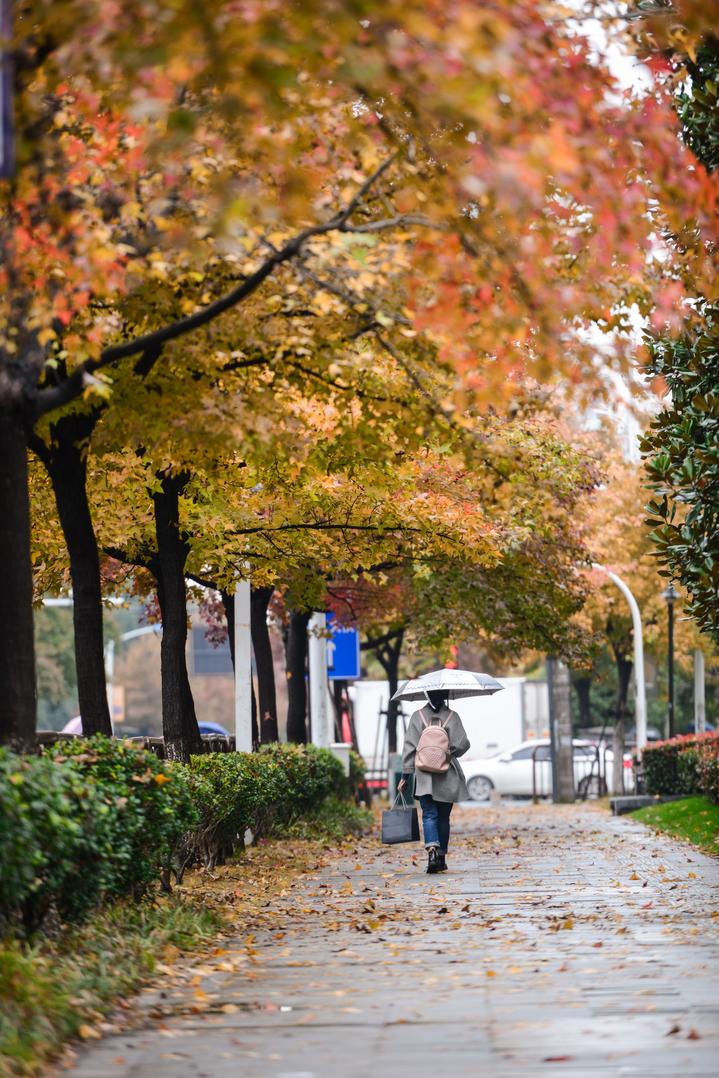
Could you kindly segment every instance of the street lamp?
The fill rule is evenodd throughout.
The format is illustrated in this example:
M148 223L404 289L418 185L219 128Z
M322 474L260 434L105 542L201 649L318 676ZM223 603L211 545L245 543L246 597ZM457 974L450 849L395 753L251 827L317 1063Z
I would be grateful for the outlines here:
M662 594L662 598L667 602L668 620L668 699L667 722L667 734L670 739L674 736L674 673L673 669L674 655L674 603L679 597L671 581L666 590Z

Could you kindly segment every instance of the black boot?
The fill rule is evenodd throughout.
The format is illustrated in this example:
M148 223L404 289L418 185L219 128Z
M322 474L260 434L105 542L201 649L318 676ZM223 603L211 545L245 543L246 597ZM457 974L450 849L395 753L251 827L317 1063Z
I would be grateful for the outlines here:
M436 873L440 871L440 853L437 847L432 846L428 848L428 858L427 873L432 874Z
M439 866L438 871L441 872L447 871L448 867L446 861L446 854L443 852L439 852Z

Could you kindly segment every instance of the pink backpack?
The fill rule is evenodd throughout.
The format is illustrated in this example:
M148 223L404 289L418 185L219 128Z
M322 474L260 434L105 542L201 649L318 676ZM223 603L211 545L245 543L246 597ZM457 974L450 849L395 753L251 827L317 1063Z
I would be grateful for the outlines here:
M444 722L438 725L432 725L423 712L420 712L424 726L417 745L415 761L416 769L424 772L441 774L449 771L450 749L449 737L446 728L451 717L451 713Z

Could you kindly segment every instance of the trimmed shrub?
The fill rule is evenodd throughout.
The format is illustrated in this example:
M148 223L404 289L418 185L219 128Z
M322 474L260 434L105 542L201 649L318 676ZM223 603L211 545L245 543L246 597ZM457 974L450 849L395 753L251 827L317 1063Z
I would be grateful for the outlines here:
M351 793L358 801L361 794L366 794L365 786L366 780L366 769L365 762L362 756L354 750L350 750L350 769L349 780Z
M127 744L102 737L64 742L39 757L26 757L0 750L0 926L5 932L23 927L27 933L36 930L52 910L64 921L80 921L106 898L126 895L139 896L170 865L173 848L197 818L186 784L151 754Z
M311 746L269 745L254 753L219 753L194 756L187 766L165 761L133 743L98 737L56 743L39 756L22 757L0 749L0 932L35 931L52 911L63 921L80 921L107 898L139 897L159 879L167 884L171 867L180 879L186 866L199 860L210 868L242 845L248 829L257 837L285 829L306 815L310 834L314 817L331 801L335 829L340 827L339 803L348 804L351 788L340 763L330 751Z
M704 745L698 754L697 767L700 790L715 804L719 804L719 739Z
M707 752L715 751L719 745L719 735L713 731L705 734L679 736L667 741L659 742L647 746L642 752L642 765L648 793L660 795L690 794L702 791L698 774L699 759Z
M245 831L249 829L257 838L282 825L288 825L308 810L331 796L348 798L348 783L340 763L329 750L308 746L274 744L262 747L258 753L211 754L192 757L189 765L182 768L200 815L199 823L187 834L178 850L176 867L179 874L196 859L211 868L244 844Z
M698 768L701 750L695 746L691 746L680 751L677 758L677 771L679 792L690 795L701 793L700 778Z
M98 736L88 740L82 739L53 746L49 753L56 763L68 765L80 773L85 788L97 790L103 806L91 825L91 842L87 851L88 869L101 877L101 891L109 896L131 894L137 898L157 879L161 872L169 870L177 843L186 830L196 822L197 814L189 789L183 777L171 765L132 743Z

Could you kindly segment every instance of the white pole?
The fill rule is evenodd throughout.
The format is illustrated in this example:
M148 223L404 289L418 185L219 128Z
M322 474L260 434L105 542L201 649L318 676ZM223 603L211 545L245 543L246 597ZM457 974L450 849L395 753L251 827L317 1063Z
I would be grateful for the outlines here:
M328 748L333 739L330 735L327 683L327 655L326 614L322 612L314 612L308 624L308 648L309 670L311 738L312 743L320 747Z
M694 711L695 733L705 733L706 723L705 680L705 659L703 651L697 648L694 652Z
M237 578L234 603L235 697L235 729L236 751L252 752L252 729L251 708L252 686L251 659L252 649L251 638L250 581Z
M618 576L601 565L595 563L592 568L604 571L625 596L630 608L633 626L635 691L636 698L635 704L636 738L637 747L640 751L647 745L647 719L644 662L643 634L640 611L635 598L626 583Z
M106 642L104 652L106 679L106 690L111 723L111 727L114 733L113 710L114 712L114 676L115 654L115 639L110 639Z

